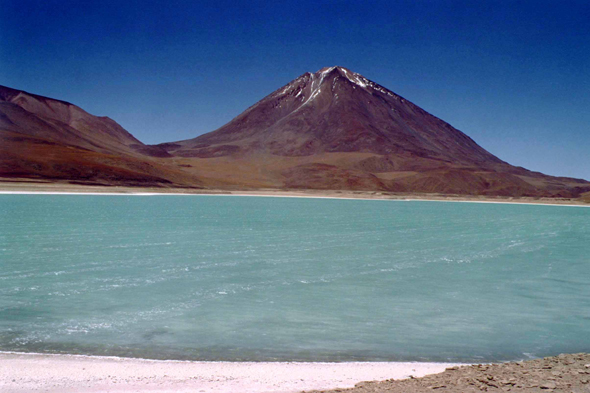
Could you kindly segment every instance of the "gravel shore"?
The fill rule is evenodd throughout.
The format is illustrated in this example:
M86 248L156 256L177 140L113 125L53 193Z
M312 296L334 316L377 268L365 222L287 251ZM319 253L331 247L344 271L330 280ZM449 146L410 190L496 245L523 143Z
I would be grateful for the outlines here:
M380 382L363 382L350 389L324 390L306 393L333 393L337 392L356 393L415 393L436 392L440 393L475 392L566 392L575 393L590 392L590 354L581 353L579 354L563 354L559 356L520 362L493 364L483 364L448 368L442 373L430 375L420 378L411 378L403 380L388 380Z

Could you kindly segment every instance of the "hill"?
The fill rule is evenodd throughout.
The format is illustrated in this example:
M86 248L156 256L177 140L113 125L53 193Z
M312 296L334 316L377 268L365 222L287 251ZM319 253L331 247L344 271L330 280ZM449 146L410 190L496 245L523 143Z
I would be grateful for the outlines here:
M158 159L170 156L161 148L143 144L113 120L106 117L97 117L70 103L0 86L0 176L6 178L19 178L59 180L89 184L111 185L154 186L181 184L199 185L198 179L193 179L182 172L165 167Z

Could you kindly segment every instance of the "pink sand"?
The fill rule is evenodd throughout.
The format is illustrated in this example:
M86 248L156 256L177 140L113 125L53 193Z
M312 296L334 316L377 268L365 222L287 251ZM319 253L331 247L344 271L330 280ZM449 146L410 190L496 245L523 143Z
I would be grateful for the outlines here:
M161 361L88 356L0 353L0 391L5 393L38 391L67 393L77 392L206 392L283 393L314 389L328 389L352 387L358 382L372 380L399 379L441 372L454 364L444 363L360 362L338 363L298 363Z

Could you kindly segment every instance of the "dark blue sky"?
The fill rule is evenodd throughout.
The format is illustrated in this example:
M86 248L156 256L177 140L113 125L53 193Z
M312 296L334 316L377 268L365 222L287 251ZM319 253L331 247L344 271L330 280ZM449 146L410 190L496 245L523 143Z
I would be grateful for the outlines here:
M590 1L460 1L440 0L418 1L176 1L134 1L0 0L0 84L69 101L96 115L111 117L146 144L191 138L216 129L271 92L305 72L335 65L344 66L390 89L465 132L486 149L510 163L546 173L590 179Z

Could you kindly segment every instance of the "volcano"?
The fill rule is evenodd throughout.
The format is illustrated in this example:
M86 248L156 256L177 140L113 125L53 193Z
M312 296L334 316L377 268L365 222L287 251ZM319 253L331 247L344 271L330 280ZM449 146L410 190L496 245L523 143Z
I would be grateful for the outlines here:
M588 187L588 183L577 179L551 177L510 165L487 151L462 132L386 88L344 67L325 67L314 73L306 73L269 95L217 130L192 139L159 145L171 155L194 160L213 171L215 165L224 169L226 177L242 184L280 188L370 190L456 194L523 196L576 196Z
M584 180L549 176L510 165L487 151L462 132L386 88L344 67L335 66L304 74L265 97L219 129L192 139L150 146L143 144L113 120L91 115L74 104L0 86L0 178L30 178L91 184L224 189L288 189L351 190L415 193L576 198L590 191L590 183Z
M401 155L478 166L501 164L500 160L480 147L466 135L391 91L343 67L322 68L316 74L306 73L268 96L216 131L185 141L161 145L174 155L190 157L209 157L253 152L284 156L307 156L325 153L348 152L374 153L383 156Z

